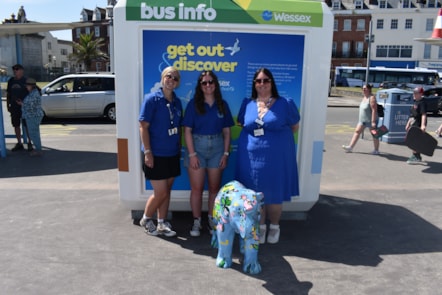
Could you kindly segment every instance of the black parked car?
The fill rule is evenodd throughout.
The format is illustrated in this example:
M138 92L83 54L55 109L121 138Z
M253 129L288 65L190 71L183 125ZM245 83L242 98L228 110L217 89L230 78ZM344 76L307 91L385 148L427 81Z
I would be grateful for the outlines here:
M424 91L423 98L425 100L427 108L427 113L432 113L436 115L441 111L442 111L442 87L434 87Z

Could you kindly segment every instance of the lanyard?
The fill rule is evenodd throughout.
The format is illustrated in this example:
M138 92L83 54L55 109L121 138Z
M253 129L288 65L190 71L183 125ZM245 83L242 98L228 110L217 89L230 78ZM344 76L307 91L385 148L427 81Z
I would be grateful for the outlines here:
M166 105L168 109L169 112L170 124L173 128L174 125L174 111L173 113L170 105L170 103L167 103Z

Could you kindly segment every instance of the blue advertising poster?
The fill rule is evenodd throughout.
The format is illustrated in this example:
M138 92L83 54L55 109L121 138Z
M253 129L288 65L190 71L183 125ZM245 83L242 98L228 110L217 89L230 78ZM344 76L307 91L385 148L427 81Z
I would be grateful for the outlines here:
M293 99L299 109L302 85L302 75L304 55L304 35L291 35L252 33L224 32L178 31L146 30L142 32L143 60L143 95L153 91L160 87L160 78L162 70L169 66L173 66L179 70L181 75L181 84L175 91L182 102L184 110L193 96L198 76L202 71L211 70L215 72L220 82L223 97L228 103L235 120L243 99L251 95L252 80L255 72L262 67L268 68L272 72L280 95ZM233 175L237 141L240 131L240 127L232 127L232 135L231 154L228 167L223 175L223 183L233 179ZM173 190L190 190L187 173L182 165L181 176L176 179L174 185ZM146 189L151 189L150 183L146 181Z

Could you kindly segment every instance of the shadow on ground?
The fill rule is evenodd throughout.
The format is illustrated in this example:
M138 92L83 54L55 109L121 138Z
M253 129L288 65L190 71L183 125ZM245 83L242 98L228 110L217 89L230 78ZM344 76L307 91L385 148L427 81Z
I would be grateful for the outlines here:
M47 175L57 175L71 173L80 173L84 172L105 170L117 168L117 157L116 153L93 152L87 151L76 151L49 149L43 148L43 156L39 157L31 157L27 151L11 152L9 150L6 158L0 158L0 178L23 177Z
M285 220L281 221L281 238L280 243L274 245L266 244L260 246L259 259L263 270L261 274L254 276L258 279L265 281L264 287L273 294L283 294L289 290L293 294L308 294L313 285L309 282L300 282L296 276L296 266L292 267L285 257L296 257L346 265L375 267L383 262L381 255L393 255L438 252L442 252L442 234L440 229L403 207L372 202L359 201L326 195L321 195L317 203L308 214L308 219L303 221ZM212 256L214 268L217 250L210 247L210 236L206 230L199 239L190 237L189 232L192 216L190 212L174 212L172 222L180 238L166 240L178 244L184 248L192 250L195 254ZM235 240L233 269L242 272L238 247L238 241Z

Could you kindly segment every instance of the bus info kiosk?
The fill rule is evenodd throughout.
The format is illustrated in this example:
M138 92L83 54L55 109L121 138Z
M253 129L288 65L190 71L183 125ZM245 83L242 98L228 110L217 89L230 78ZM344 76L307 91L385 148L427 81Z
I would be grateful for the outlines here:
M298 107L301 115L300 130L294 137L297 147L300 193L284 204L284 211L302 217L318 201L322 164L333 28L333 16L326 5L320 1L260 0L201 0L163 1L119 0L114 10L114 28L117 120L118 165L120 201L135 214L144 208L146 201L152 193L150 183L145 181L141 163L142 159L138 117L144 95L158 88L162 70L168 66L174 66L179 70L182 78L179 87L175 91L181 100L184 108L193 95L198 75L205 70L213 70L219 78L224 99L228 102L235 120L243 98L250 97L253 75L258 68L265 67L272 70L280 95L293 99ZM181 176L176 178L173 188L170 207L170 211L190 211L189 196L190 190L187 172L182 166ZM223 184L233 179L239 127L232 127L231 154L228 167L223 176Z

